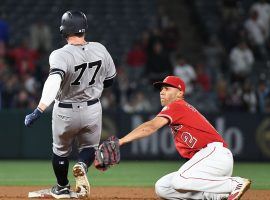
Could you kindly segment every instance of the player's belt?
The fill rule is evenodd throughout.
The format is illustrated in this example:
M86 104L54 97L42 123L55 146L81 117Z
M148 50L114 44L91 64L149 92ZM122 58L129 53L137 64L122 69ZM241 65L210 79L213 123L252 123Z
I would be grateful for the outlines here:
M71 103L63 103L59 102L58 105L58 107L65 108L73 108L73 107ZM87 101L87 106L89 106L94 104L98 102L100 100L98 99L93 99L95 100L91 100Z

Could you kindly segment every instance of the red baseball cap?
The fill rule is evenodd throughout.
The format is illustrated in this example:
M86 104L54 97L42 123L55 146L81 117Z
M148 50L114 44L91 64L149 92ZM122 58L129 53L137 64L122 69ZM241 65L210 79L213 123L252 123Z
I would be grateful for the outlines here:
M164 82L156 82L153 84L155 88L160 89L161 89L161 87L165 85L177 88L184 92L185 94L185 84L183 80L176 76L168 76L162 81Z

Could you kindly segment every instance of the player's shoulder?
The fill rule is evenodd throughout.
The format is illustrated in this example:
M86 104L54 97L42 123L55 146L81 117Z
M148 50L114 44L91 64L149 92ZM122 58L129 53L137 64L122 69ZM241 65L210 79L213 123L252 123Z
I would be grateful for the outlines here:
M51 52L50 56L48 57L53 58L62 58L60 57L64 58L67 58L68 54L69 55L71 54L66 50L65 46L66 47L65 45L64 47L57 49Z
M64 47L55 50L51 52L50 56L55 56L64 54L68 54L68 50L67 52L65 48L67 46L62 46Z
M193 106L184 100L178 100L180 101L175 101L167 105L169 111L170 110L171 110L175 112L186 113L190 111L197 112L198 112Z
M185 100L177 100L179 101L175 101L173 102L169 105L171 109L176 110L174 111L184 112L186 111L189 105Z
M98 42L88 42L88 46L91 48L94 48L102 50L106 50L106 47L102 44Z
M164 111L169 110L167 111L172 110L177 110L182 107L184 106L184 102L182 100L180 101L176 101L172 102L167 105L163 107L162 111Z

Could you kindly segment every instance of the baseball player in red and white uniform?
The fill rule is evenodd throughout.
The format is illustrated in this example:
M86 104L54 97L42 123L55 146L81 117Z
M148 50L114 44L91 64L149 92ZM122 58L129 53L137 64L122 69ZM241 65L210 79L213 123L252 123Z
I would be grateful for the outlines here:
M163 108L159 114L153 119L142 124L125 136L119 140L119 144L122 145L137 139L146 137L154 133L160 128L166 125L170 126L172 134L174 138L175 146L181 156L189 160L176 171L162 177L156 182L155 187L156 194L161 198L170 200L183 199L227 200L235 200L240 199L243 194L250 188L251 181L247 179L239 177L232 177L233 167L233 156L226 143L213 126L209 123L205 117L201 114L191 105L184 100L185 88L185 84L179 77L173 76L168 76L161 82L154 83L155 87L160 89L160 98Z
M86 28L88 27L86 15L80 11L71 10L64 13L61 20L60 32L67 42L63 47L52 52L49 59L50 67L49 75L45 83L40 101L37 108L30 114L25 117L25 124L28 128L37 120L51 103L55 100L52 117L52 126L53 148L52 165L57 180L57 184L51 188L51 195L55 198L59 199L64 198L70 198L70 184L68 178L69 156L72 151L72 143L76 141L78 152L78 161L73 167L73 172L76 182L76 191L79 197L86 198L90 197L90 186L86 173L93 162L95 157L95 153L100 141L102 125L102 111L101 104L99 100L102 94L104 88L111 86L116 75L116 69L112 57L104 46L97 42L87 42L85 39Z

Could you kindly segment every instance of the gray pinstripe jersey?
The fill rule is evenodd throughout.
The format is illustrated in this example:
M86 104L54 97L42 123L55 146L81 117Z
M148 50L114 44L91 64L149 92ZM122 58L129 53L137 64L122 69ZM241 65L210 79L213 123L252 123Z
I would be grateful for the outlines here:
M68 44L63 47L52 52L49 59L50 69L50 74L58 74L61 76L62 80L61 86L57 95L56 99L61 102L82 102L87 101L93 99L100 98L101 94L103 90L103 84L104 80L111 79L116 75L116 71L115 66L112 59L110 55L106 49L102 44L95 42L89 42L84 45L72 45Z

